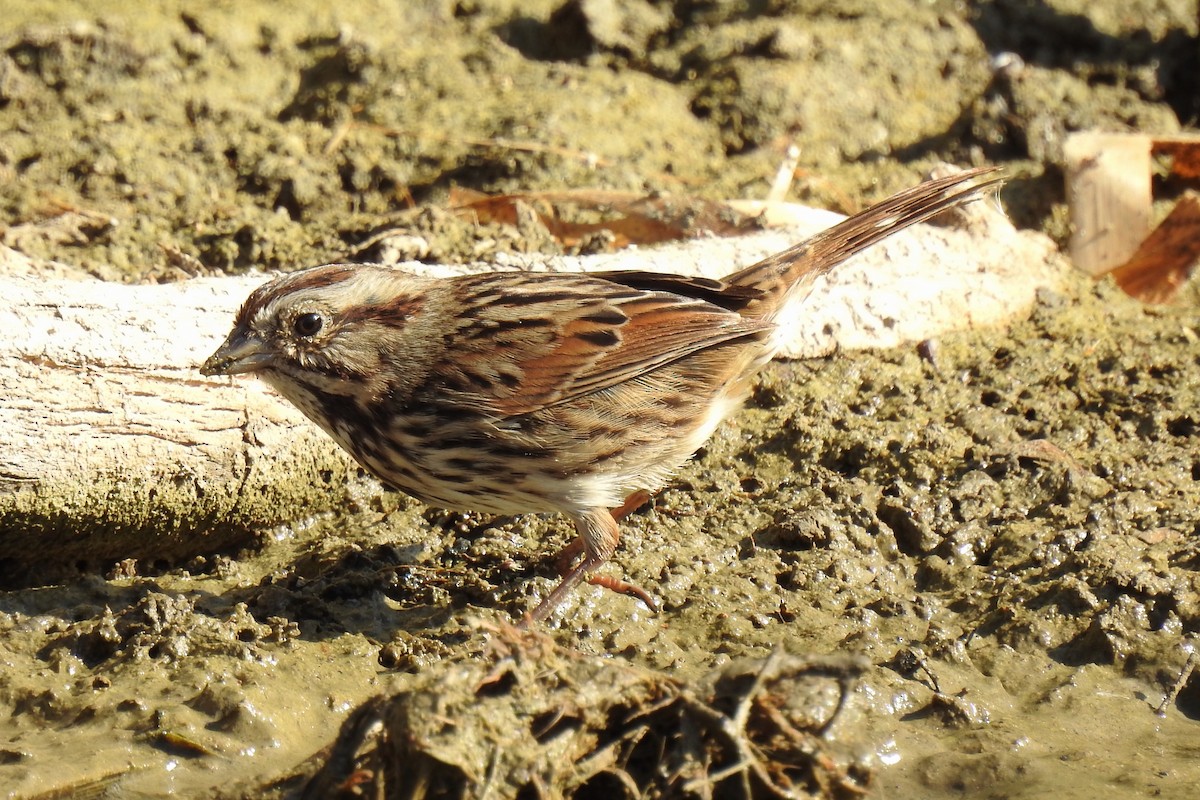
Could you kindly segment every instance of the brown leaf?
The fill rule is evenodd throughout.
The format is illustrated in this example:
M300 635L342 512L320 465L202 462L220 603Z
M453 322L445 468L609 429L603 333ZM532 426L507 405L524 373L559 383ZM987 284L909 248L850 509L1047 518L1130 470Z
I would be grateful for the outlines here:
M1200 257L1200 196L1190 191L1185 194L1167 217L1143 242L1136 252L1126 263L1111 271L1119 286L1127 293L1147 303L1164 303L1173 299L1190 275Z
M1200 178L1200 141L1174 140L1155 140L1152 145L1152 153L1172 156L1171 172L1176 176L1187 179L1195 179Z
M651 244L710 234L728 236L754 228L755 220L722 203L691 197L648 196L627 192L591 190L523 193L489 196L457 187L451 192L450 207L458 213L468 213L481 222L516 224L523 209L531 208L550 233L567 248L601 231L611 231L618 248L636 244ZM602 221L575 221L569 218L581 211L613 215Z

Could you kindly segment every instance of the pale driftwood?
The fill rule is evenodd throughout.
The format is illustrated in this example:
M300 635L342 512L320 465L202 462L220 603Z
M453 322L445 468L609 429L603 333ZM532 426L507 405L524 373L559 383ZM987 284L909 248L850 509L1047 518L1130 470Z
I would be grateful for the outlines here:
M265 277L202 279L175 284L130 286L54 277L51 266L33 264L12 250L0 250L0 324L5 333L0 345L0 539L0 581L20 580L32 567L60 567L83 561L92 569L123 558L176 560L238 544L257 531L339 505L356 473L348 458L295 410L255 379L202 378L196 367L223 338L242 299ZM812 297L796 330L795 354L814 354L831 349L918 340L965 325L998 323L1028 308L1038 287L1059 285L1063 277L1061 262L1043 236L1016 233L997 211L980 202L971 228L920 228L898 236L848 265ZM784 247L832 220L820 213L817 220L795 229L730 240L709 239L672 247L509 267L579 269L653 269L721 275Z
M1092 275L1100 275L1128 261L1151 229L1151 137L1143 134L1108 133L1089 131L1067 137L1064 149L1068 203L1071 225L1070 256L1077 266Z
M1172 159L1172 171L1185 178L1194 177L1197 163L1200 159L1200 136L1188 133L1171 134L1123 133L1088 131L1073 134L1067 138L1064 148L1067 197L1072 232L1069 247L1070 256L1076 266L1089 274L1100 276L1145 258L1139 251L1150 236L1153 216L1152 158L1168 156ZM1160 233L1167 238L1176 237L1182 245L1184 239L1177 230ZM1182 269L1186 269L1186 252L1176 253ZM1151 249L1161 243L1150 242ZM1171 224L1179 225L1178 216Z

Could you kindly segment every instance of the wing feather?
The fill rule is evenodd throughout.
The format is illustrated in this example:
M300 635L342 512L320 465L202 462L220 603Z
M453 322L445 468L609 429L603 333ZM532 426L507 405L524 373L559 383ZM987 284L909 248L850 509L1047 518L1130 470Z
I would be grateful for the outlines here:
M533 284L528 273L505 279L493 274L475 283L470 275L457 280L461 299L477 310L474 318L465 321L447 340L447 354L433 373L443 382L438 389L455 393L455 400L501 417L520 416L634 380L696 352L742 338L766 336L770 324L745 318L719 304L721 286L715 282L664 281L641 273L610 273L602 275L546 274ZM699 297L683 293L693 284ZM728 302L735 307L743 298L734 295ZM487 297L478 294L479 287L486 286Z

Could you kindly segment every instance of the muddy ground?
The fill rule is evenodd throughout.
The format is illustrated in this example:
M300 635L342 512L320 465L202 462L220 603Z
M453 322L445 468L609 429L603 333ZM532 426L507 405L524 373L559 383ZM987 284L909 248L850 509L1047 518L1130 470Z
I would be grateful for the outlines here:
M0 795L16 797L294 796L315 771L310 797L367 794L383 780L389 792L506 796L768 796L770 786L796 786L822 796L935 797L1191 797L1200 779L1200 684L1185 671L1200 618L1200 309L1194 301L1146 309L1110 286L1080 278L1010 328L947 336L932 349L848 354L769 368L751 402L652 503L626 521L618 568L662 599L657 616L627 598L587 586L538 634L518 635L507 625L552 584L551 553L568 540L567 525L553 518L494 519L429 510L363 480L345 488L345 513L264 531L259 546L154 572L135 565L0 597ZM1005 164L1012 177L1003 197L1017 223L1064 239L1062 136L1077 129L1177 131L1198 113L1196 2L769 2L748 4L556 2L280 3L126 3L29 0L8 9L0 26L0 241L111 280L169 280L189 273L289 268L347 257L373 258L372 232L405 223L429 242L424 260L471 260L504 250L555 252L555 240L526 230L465 224L440 210L452 186L495 192L591 187L761 198L791 142L801 149L792 199L847 211L917 180L935 161Z

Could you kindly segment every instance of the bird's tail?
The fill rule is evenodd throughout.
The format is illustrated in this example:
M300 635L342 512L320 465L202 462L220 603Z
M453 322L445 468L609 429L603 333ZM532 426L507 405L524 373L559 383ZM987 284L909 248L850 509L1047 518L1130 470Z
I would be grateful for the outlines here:
M770 318L787 303L796 301L806 294L815 280L860 251L909 226L926 220L946 210L976 198L985 190L997 186L1003 179L997 167L981 167L930 180L900 192L881 202L788 249L771 256L724 278L723 284L758 290L762 295L742 312L748 316Z

